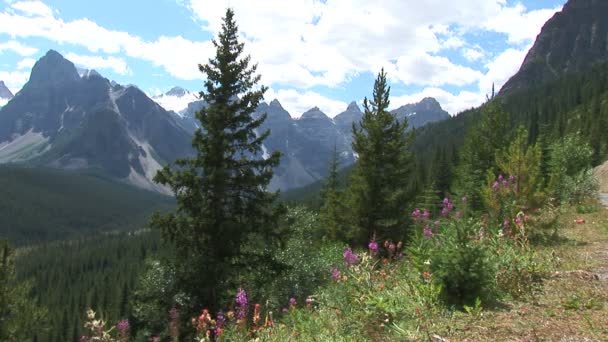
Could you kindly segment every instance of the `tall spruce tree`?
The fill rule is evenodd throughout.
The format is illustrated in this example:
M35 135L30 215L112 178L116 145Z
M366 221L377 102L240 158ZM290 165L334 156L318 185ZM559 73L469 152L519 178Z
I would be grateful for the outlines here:
M481 120L469 128L465 136L465 141L459 152L459 162L456 168L453 189L460 197L468 197L471 208L478 210L483 208L482 191L486 181L487 172L497 173L497 168L495 154L507 146L511 132L509 114L503 110L500 100L493 100L483 105L481 109Z
M201 95L208 105L195 115L202 125L195 133L192 144L196 151L196 157L176 160L174 169L168 166L157 173L155 181L171 188L175 194L177 205L176 211L165 215L156 214L151 224L161 229L163 239L174 244L176 255L175 262L176 286L186 299L184 318L203 307L216 309L226 300L232 296L241 283L245 271L254 269L261 270L272 270L274 265L270 253L281 237L277 223L283 207L274 204L278 194L266 191L273 174L273 168L279 164L280 152L275 152L266 159L262 158L262 144L270 132L266 131L260 134L256 132L266 118L265 114L256 119L252 115L262 99L267 88L263 86L255 88L261 77L256 74L257 64L251 65L250 55L243 57L244 44L238 41L238 30L232 9L227 9L223 21L221 31L213 42L216 49L216 55L198 69L207 77Z
M373 98L370 102L366 97L364 103L364 114L361 122L353 125L353 149L359 156L347 190L350 209L353 211L349 217L351 227L356 233L352 242L364 246L374 235L379 239L390 239L397 240L404 237L408 215L407 210L410 198L409 180L413 167L413 157L409 150L409 146L413 137L413 133L407 133L408 121L399 122L395 115L388 111L390 88L387 84L386 74L383 68L374 83Z
M343 192L340 188L338 171L340 163L339 162L337 148L335 145L329 165L329 173L324 183L320 193L321 200L320 219L325 232L325 236L333 240L348 241L351 237L349 233L344 229L342 217L344 213L344 207L342 201Z

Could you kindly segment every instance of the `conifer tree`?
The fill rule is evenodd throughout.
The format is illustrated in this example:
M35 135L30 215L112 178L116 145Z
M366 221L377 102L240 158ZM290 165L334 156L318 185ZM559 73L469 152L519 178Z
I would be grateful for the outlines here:
M27 283L21 283L16 280L16 276L14 260L14 251L6 240L0 240L0 341L23 341L32 339L36 331L43 331L46 327L46 310L38 307L30 298L31 284Z
M495 154L499 151L506 147L509 141L510 129L510 119L508 114L503 109L500 100L494 100L485 104L481 109L481 117L480 121L469 128L465 136L465 140L463 145L459 151L459 163L455 170L454 191L461 197L468 197L471 208L475 210L481 209L483 205L482 198L482 190L485 185L487 172L495 173L497 169Z
M163 216L158 214L153 219L152 225L161 229L163 239L174 244L176 252L175 269L177 287L187 300L186 309L191 311L184 312L183 317L188 317L203 307L216 310L223 300L231 297L240 284L246 269L273 269L274 265L269 254L281 237L277 223L283 208L274 204L278 194L266 191L273 174L273 168L279 164L280 152L275 152L266 159L262 158L262 144L269 134L269 130L257 135L257 130L266 118L265 114L256 119L252 115L263 98L266 87L255 87L261 78L256 72L257 64L251 65L250 56L243 56L244 46L238 39L238 30L232 9L227 9L222 25L221 31L213 42L216 49L216 55L198 69L207 77L200 95L208 105L195 115L202 125L195 133L192 143L196 153L195 157L176 160L174 169L168 166L157 173L155 181L171 188L175 195L177 203L176 211Z
M400 123L394 115L388 111L390 88L387 84L386 73L382 70L375 81L372 100L364 99L364 106L365 111L361 122L353 125L353 149L358 155L357 163L351 177L348 192L349 207L353 211L349 217L351 225L356 232L352 242L363 245L375 235L378 239L389 239L398 240L404 237L405 231L405 225L408 217L407 210L410 198L409 179L413 170L414 162L409 149L413 134L406 132L408 126L407 121Z
M329 167L329 174L325 181L320 193L321 200L320 219L326 235L329 239L343 241L347 241L351 237L344 227L342 217L344 213L344 208L342 204L342 200L343 192L340 188L338 176L339 162L337 148L335 145Z

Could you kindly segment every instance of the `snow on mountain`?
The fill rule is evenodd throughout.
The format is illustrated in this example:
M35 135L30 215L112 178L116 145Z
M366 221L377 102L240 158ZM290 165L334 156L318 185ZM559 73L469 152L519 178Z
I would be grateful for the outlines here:
M167 111L173 111L179 115L183 117L185 111L190 103L199 100L196 94L184 89L180 87L175 87L164 94L152 97L152 99Z

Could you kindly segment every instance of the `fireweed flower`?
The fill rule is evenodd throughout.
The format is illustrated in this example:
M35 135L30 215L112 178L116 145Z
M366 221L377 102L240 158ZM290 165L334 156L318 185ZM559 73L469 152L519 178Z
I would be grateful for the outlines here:
M422 215L424 220L426 220L430 219L430 212L426 210L422 213L424 214Z
M492 186L492 190L495 191L497 191L499 189L499 185L500 186L498 181L495 181Z
M310 297L307 297L306 301L305 302L307 307L310 307L313 303L314 305L315 300L314 302L314 298Z
M377 242L375 240L371 240L368 245L368 248L370 252L372 255L376 255L377 254L379 250L379 246Z
M341 273L339 269L335 267L334 267L331 272L332 279L335 281L339 281L341 278Z
M420 218L421 213L420 209L415 209L412 213L411 215L414 220L419 220L419 216Z
M343 254L344 262L346 265L350 266L356 264L358 261L358 256L352 252L352 249L348 247L349 248L346 248Z
M291 297L288 301L289 306L291 307L295 307L297 304L297 302L295 298Z
M429 238L434 235L433 234L433 233L431 229L427 227L423 231L423 235L428 238Z
M459 210L455 215L456 219L460 219L462 218L462 214Z
M124 320L121 320L117 323L116 328L118 332L121 337L126 337L128 334L130 329L130 325L128 320L126 319L122 319Z
M217 313L216 321L218 329L219 328L223 328L225 324L226 320L226 318L222 310Z
M247 295L245 290L243 288L239 288L236 295L235 300L237 307L236 312L236 316L238 320L242 320L245 319L247 311L248 301Z

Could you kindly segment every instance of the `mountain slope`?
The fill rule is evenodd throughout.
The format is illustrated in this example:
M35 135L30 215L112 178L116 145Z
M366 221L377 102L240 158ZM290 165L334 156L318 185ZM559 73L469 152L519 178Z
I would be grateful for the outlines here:
M81 77L72 63L52 49L34 65L30 79L19 93L5 106L0 110L0 163L26 162L31 165L48 166L65 169L96 169L108 176L148 189L167 191L152 182L152 178L161 165L191 154L190 135L181 126L177 118L166 111L134 86L125 87L113 83L94 72L90 72Z
M3 194L0 198L0 238L8 238L12 244L19 245L78 237L92 236L104 231L131 230L146 226L150 216L154 210L171 209L174 203L171 197L143 190L121 183L102 178L92 174L84 174L54 169L0 166L0 186Z
M570 0L565 5L562 11L558 12L544 25L533 46L528 53L519 72L510 79L502 88L499 94L504 95L534 84L542 83L554 80L565 73L572 73L586 71L594 62L608 60L608 2L604 0Z

